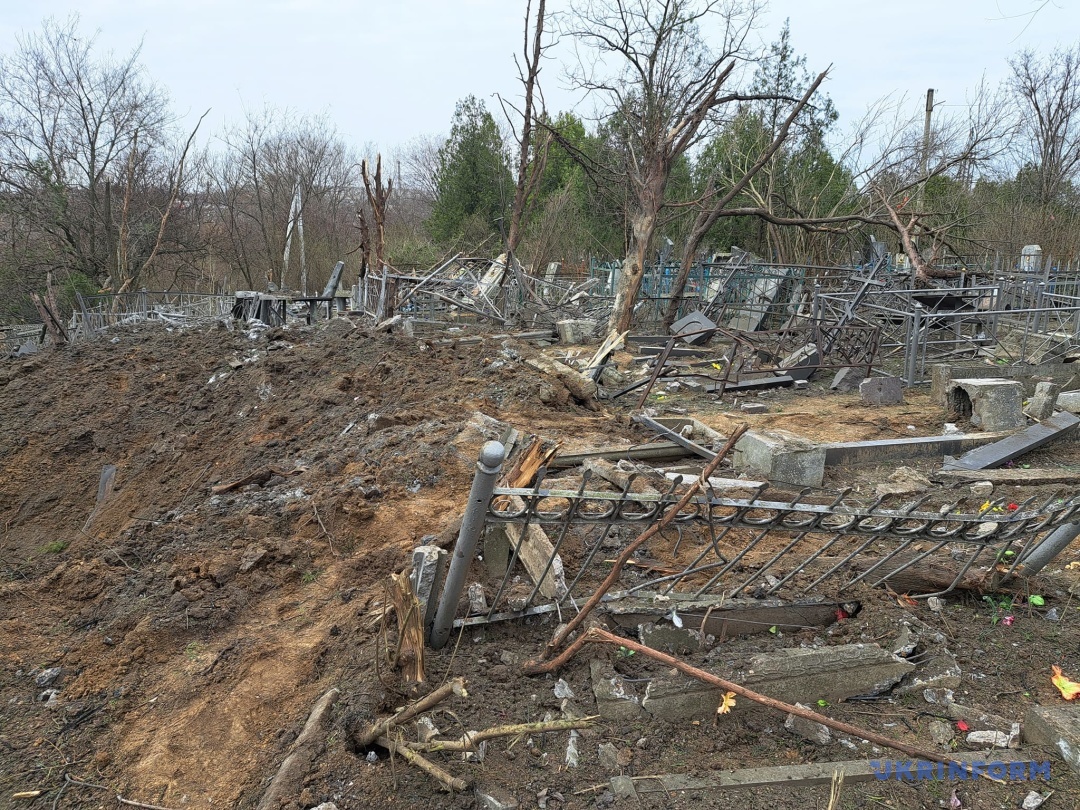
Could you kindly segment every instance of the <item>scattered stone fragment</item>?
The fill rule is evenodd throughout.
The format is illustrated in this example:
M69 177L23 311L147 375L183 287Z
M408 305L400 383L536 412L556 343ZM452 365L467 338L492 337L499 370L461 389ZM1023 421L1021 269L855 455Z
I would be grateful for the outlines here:
M575 694L568 682L560 678L556 683L554 689L555 698L564 699L574 698Z
M939 613L945 609L947 603L942 597L930 597L926 600L927 606L933 613Z
M617 772L620 770L618 760L618 750L616 746L608 741L598 746L598 757L601 767L609 771Z
M471 583L468 587L468 596L470 615L478 615L487 613L489 608L482 583Z
M988 481L980 481L971 485L971 492L974 497L984 499L988 499L992 494L994 490L994 486L992 482Z
M1024 799L1021 806L1022 810L1036 810L1045 802L1046 797L1035 791L1030 791Z
M875 492L879 497L885 495L909 495L924 492L930 489L932 485L928 478L912 468L906 467L900 467L890 475L887 483L878 484L875 488Z
M985 731L974 731L967 734L966 739L967 744L973 747L979 748L988 746L994 748L1007 748L1009 745L1010 736L1006 733L998 731L989 730Z
M478 787L474 790L474 794L480 807L486 810L516 810L520 805L519 801L507 791L496 786L482 788Z
M919 635L912 631L909 625L904 624L892 646L892 652L896 655L906 658L910 656L919 644L920 639Z
M828 727L820 723L790 713L783 724L786 730L818 745L825 745L831 742L831 733ZM808 709L810 708L800 703L796 703L797 708Z
M955 736L952 724L939 720L932 720L929 725L929 730L931 737L936 744L944 748L949 748Z
M748 403L740 405L742 412L750 414L760 414L768 412L768 408L766 405L759 403Z
M1034 394L1028 402L1027 413L1030 418L1040 422L1052 416L1054 411L1055 404L1061 391L1061 386L1051 382L1039 382L1036 386Z
M850 393L858 390L860 384L866 377L865 370L861 368L850 367L846 367L839 370L835 376L830 386L832 390L842 393Z
M947 436L952 435L963 435L964 431L959 428L955 423L944 423L942 434Z
M336 804L332 802L324 802L311 809L314 810L339 810Z
M430 718L426 716L422 716L416 722L417 737L419 742L425 743L437 736L441 732Z
M806 380L796 380L793 384L793 391L797 394L808 395L810 392L810 383Z
M51 685L61 674L63 668L57 667L52 667L41 671L35 678L35 684L40 687L45 687Z

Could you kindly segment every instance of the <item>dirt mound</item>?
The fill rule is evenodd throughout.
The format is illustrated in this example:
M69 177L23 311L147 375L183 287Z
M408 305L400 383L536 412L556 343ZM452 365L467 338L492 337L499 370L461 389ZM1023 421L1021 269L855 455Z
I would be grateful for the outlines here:
M521 362L537 348L510 340L446 341L375 335L339 319L317 327L245 331L220 327L180 330L154 325L112 330L99 340L0 364L0 803L19 791L43 791L21 807L94 808L113 805L113 796L167 808L255 807L319 696L334 686L342 691L311 769L290 788L290 809L334 800L339 808L477 806L471 792L447 798L430 777L376 749L355 750L353 731L413 699L387 669L385 582L424 538L446 535L462 511L480 445L499 431L493 419L562 440L568 450L651 440L625 416L632 403L618 400L597 411L577 403L561 383ZM581 768L567 768L567 734L536 735L492 744L484 762L442 759L447 768L508 789L527 805L556 809L613 805L599 748L617 752L616 771L631 776L676 772L708 776L712 770L868 756L868 747L820 749L782 731L782 718L750 713L716 724L609 721L580 733ZM951 604L940 634L966 673L957 697L1017 721L1034 702L1053 703L1055 695L1031 662L1080 671L1080 654L1061 627L1019 600L1014 630L975 596ZM533 722L568 710L552 678L525 678L519 668L550 637L557 619L551 615L466 630L427 661L432 681L464 674L471 693L432 715L446 736L499 724ZM824 438L886 438L941 421L915 398L902 408L862 415L846 399L777 397L778 407L754 423L816 430ZM880 591L865 591L858 619L722 644L702 664L738 661L757 651L823 643L891 643L913 608ZM838 717L919 743L934 713L915 694L881 711L855 703L829 708ZM663 672L638 658L594 650L561 669L582 714L593 711L589 659L602 659L632 682ZM895 806L938 806L934 787L872 784L870 790L850 789L851 807L884 800ZM737 793L742 807L825 807L828 788ZM1015 805L1020 786L980 786L981 806ZM702 399L693 413L723 431L735 423L721 405ZM644 806L697 807L702 793L643 798ZM1045 588L1046 604L1072 620L1066 596ZM1062 768L1054 790L1072 796L1076 787ZM679 396L666 397L666 408L695 408Z

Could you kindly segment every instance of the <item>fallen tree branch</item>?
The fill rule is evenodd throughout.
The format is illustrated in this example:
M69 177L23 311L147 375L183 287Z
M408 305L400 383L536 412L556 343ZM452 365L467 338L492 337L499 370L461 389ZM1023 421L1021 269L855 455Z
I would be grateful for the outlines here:
M316 756L320 753L323 743L323 733L329 720L330 712L339 695L338 688L331 688L316 701L304 726L257 805L256 810L271 810L278 807L282 801L305 776Z
M608 575L575 617L560 630L546 646L538 660L528 660L523 667L523 673L530 675L543 674L556 668L557 664L547 660L554 655L572 633L580 627L609 590L614 586L625 566L640 546L660 532L677 517L680 512L702 488L705 483L749 427L745 422L736 428L723 447L708 464L699 477L677 503L666 512L661 520L651 525L636 539L629 544L617 558ZM575 644L580 647L580 640Z
M466 681L460 677L452 680L406 707L393 716L384 719L373 724L355 737L356 745L361 748L367 748L381 736L385 735L392 728L432 708L453 694L463 696L467 694L465 688Z
M426 759L418 753L410 749L407 745L401 744L387 736L380 736L374 741L390 751L392 755L399 755L408 762L416 766L440 782L449 791L464 791L469 787L469 783L463 779L455 777L443 769Z
M634 641L595 627L589 629L582 637L582 641L612 644L646 656L675 669L690 677L753 701L769 708L819 723L840 732L898 751L914 758L962 767L965 773L970 773L970 765L940 754L903 743L882 735L831 718L813 711L772 698L688 664L677 657L669 655ZM999 781L987 776L992 781Z
M478 745L486 740L509 736L515 736L532 733L536 734L589 727L594 720L598 719L599 715L578 718L555 720L493 727L480 731L465 732L459 740L434 740L422 743L407 743L410 750L427 752L446 751L463 752L474 751Z

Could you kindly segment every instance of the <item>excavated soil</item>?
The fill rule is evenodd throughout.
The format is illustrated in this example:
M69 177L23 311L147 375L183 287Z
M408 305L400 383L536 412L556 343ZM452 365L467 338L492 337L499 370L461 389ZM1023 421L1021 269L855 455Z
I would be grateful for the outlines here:
M397 640L385 585L419 543L452 541L481 443L495 436L492 419L578 449L651 440L628 420L635 395L594 407L576 403L564 387L520 361L538 349L512 340L467 343L375 335L338 320L320 326L247 332L215 326L182 330L152 325L112 330L94 341L0 363L0 807L91 808L120 806L116 799L167 808L254 808L302 729L315 700L333 686L341 691L312 765L288 787L284 808L309 808L332 800L338 808L479 806L472 791L449 795L428 775L376 748L357 750L355 731L416 697L386 659ZM1064 705L1048 678L1051 663L1080 679L1079 603L1073 598L1073 548L1045 575L1017 594L1008 625L980 594L957 594L940 614L879 589L843 595L862 602L862 611L831 626L729 639L692 662L733 668L753 654L792 646L868 642L890 646L908 621L950 649L964 673L955 699L1015 723L1031 705ZM855 739L818 746L784 731L782 716L745 710L715 722L603 721L579 733L579 766L567 767L567 732L493 740L482 762L435 753L440 766L483 787L502 787L528 808L611 807L610 776L678 773L701 776L732 768L892 756ZM549 640L557 620L549 615L464 630L445 650L427 653L428 688L459 674L467 679L469 696L453 698L431 715L444 734L561 716L567 705L554 692L557 676L567 680L580 713L593 713L589 661L602 658L631 679L663 674L663 667L605 648L587 647L554 676L525 677L520 666ZM689 413L722 433L741 421L786 429L822 442L936 434L947 416L916 393L903 406L869 409L822 386L810 396L769 393L770 414L742 416L736 405L680 391L653 398L660 413ZM837 807L1017 807L1031 787L1055 791L1046 807L1080 807L1080 781L1057 759L1051 786L875 782L844 785ZM933 751L928 726L942 711L917 693L820 707L828 715ZM826 808L828 786L641 796L644 807ZM828 485L871 486L893 471L885 467L831 471ZM1080 466L1076 442L1063 442L1034 454L1032 463ZM602 742L620 752L615 772L597 758ZM98 488L107 465L117 468L110 487ZM1023 488L1003 488L1005 497L1026 497Z

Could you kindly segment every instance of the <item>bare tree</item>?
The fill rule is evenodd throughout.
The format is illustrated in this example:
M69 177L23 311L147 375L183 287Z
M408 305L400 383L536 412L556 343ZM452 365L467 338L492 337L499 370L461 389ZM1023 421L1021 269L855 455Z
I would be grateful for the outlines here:
M564 31L584 47L572 79L578 88L607 101L608 108L624 128L626 164L624 168L632 190L629 244L616 289L609 327L621 332L629 328L643 277L646 256L665 200L665 194L674 164L708 133L714 112L727 103L752 97L738 92L724 92L739 59L745 55L745 42L758 7L751 2L740 3L728 0L583 0L573 6Z
M529 26L531 19L532 1L527 0L525 17L524 68L519 65L519 75L524 91L524 107L521 113L521 130L514 133L519 148L516 183L507 236L507 248L512 253L516 251L521 239L523 223L543 172L546 149L551 137L546 132L542 135L538 148L534 148L534 138L535 98L539 91L538 84L543 48L542 40L544 33L546 0L538 0L533 34L531 44L529 37Z
M1041 59L1032 50L1024 50L1010 61L1012 85L1020 104L1022 130L1025 136L1022 147L1026 162L1035 168L1039 181L1039 201L1045 204L1053 201L1069 188L1080 170L1080 44L1067 49L1057 49Z
M381 273L386 263L385 246L385 233L387 206L393 190L393 180L388 180L384 185L382 173L382 159L380 153L376 158L375 176L370 175L367 159L362 162L362 177L369 207L372 213L374 233L368 232L368 237L373 243L372 247L377 268ZM359 214L363 223L363 208Z
M144 269L167 241L168 204L175 203L182 190L161 179L171 173L166 161L174 121L164 92L146 78L138 62L139 49L120 59L95 53L95 38L79 32L77 15L62 22L47 20L40 32L19 39L17 48L0 59L0 186L44 246L43 257L50 266L105 286L112 275L124 276L128 263ZM124 188L125 244L121 250L113 187ZM122 254L127 256L124 269L118 266ZM150 236L135 240L134 233Z

